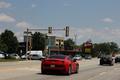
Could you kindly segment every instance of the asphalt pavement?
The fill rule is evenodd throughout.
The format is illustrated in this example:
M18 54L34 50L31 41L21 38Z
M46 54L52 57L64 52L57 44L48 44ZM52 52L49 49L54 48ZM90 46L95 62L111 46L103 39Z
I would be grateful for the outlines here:
M45 74L46 75L41 74L41 69L40 71L41 65L40 67L41 62L39 61L28 61L12 62L1 62L0 65L0 80L120 80L120 64L118 63L113 66L104 65L102 66L99 65L99 59L95 58L90 60L85 60L83 59L82 61L78 61L80 66L79 71L79 73L77 74L73 74L69 76L65 75L54 75L56 74L51 75Z

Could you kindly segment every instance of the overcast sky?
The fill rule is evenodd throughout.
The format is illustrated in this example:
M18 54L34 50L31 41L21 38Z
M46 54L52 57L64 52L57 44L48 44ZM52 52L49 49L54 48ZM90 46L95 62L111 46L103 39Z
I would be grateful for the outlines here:
M28 28L33 28L46 29L50 26L51 26L56 29L62 29L66 27L64 26L70 26L70 38L76 39L75 38L74 36L77 35L76 40L77 44L80 44L88 40L89 39L91 39L93 43L108 42L113 41L119 44L120 46L120 0L0 0L0 33L1 33L6 29L12 30L18 38L19 41L23 41L23 32ZM52 33L64 37L64 31L58 31L60 32L55 31ZM47 33L47 31L46 31L42 33Z

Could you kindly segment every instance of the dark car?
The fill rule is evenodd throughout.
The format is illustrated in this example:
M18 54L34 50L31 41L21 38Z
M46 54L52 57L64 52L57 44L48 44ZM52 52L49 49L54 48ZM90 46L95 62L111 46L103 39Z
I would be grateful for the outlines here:
M79 69L79 65L76 60L73 60L70 56L64 55L51 55L51 56L43 60L42 59L41 68L41 73L44 74L50 72L56 73L55 72L61 73L68 74L68 75L72 73L78 73Z
M120 62L120 56L116 56L115 59L115 63Z
M83 58L88 59L90 59L88 60L92 59L92 56L91 55L87 55Z
M114 65L114 61L113 57L109 55L104 55L106 56L102 56L100 59L100 65L107 64L111 65L112 67Z

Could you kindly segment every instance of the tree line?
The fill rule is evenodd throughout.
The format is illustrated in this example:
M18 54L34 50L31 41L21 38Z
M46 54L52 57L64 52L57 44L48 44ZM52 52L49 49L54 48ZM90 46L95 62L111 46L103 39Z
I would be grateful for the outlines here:
M18 47L19 47L19 43L17 38L14 33L10 30L7 30L7 29L2 33L0 35L0 51L2 51L9 54L10 53L17 53ZM93 55L91 56L97 56L99 54L103 54L103 53L105 54L118 53L120 49L119 48L118 44L114 42L105 42L103 43L94 43L93 46L93 50L91 54ZM39 32L34 32L36 33L32 34L32 50L41 50L43 51L48 43L47 40L48 36L45 34L43 34ZM64 49L67 50L72 50L76 48L81 48L83 47L82 44L78 45L76 45L72 38L70 38L64 41Z

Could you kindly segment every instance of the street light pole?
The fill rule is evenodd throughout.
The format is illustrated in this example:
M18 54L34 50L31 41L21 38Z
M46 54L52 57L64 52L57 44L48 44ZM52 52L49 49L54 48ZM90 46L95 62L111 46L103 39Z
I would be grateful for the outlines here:
M52 31L65 31L65 34L67 38L69 35L69 26L65 26L67 27L63 29L52 29L52 27L48 27L48 29L28 29L27 27L27 31L23 32L26 33L26 61L27 59L27 53L29 48L28 45L28 41L29 43L28 37L32 30L33 31L38 31L36 32L40 31L44 31L48 30L48 33L52 34ZM51 41L51 40L52 39L48 38L48 45L49 43L48 48L48 52L50 56ZM30 40L30 42L31 42L31 41ZM30 47L30 49L31 49L31 48Z
M48 54L50 57L50 52L51 42L50 37L48 37Z
M28 47L28 33L29 29L27 27L27 31L26 35L27 33L26 38L26 59L27 61L27 57Z
M60 55L61 47L61 41L59 39L59 53Z
M76 51L77 39L77 34L74 35L75 39L75 49Z

